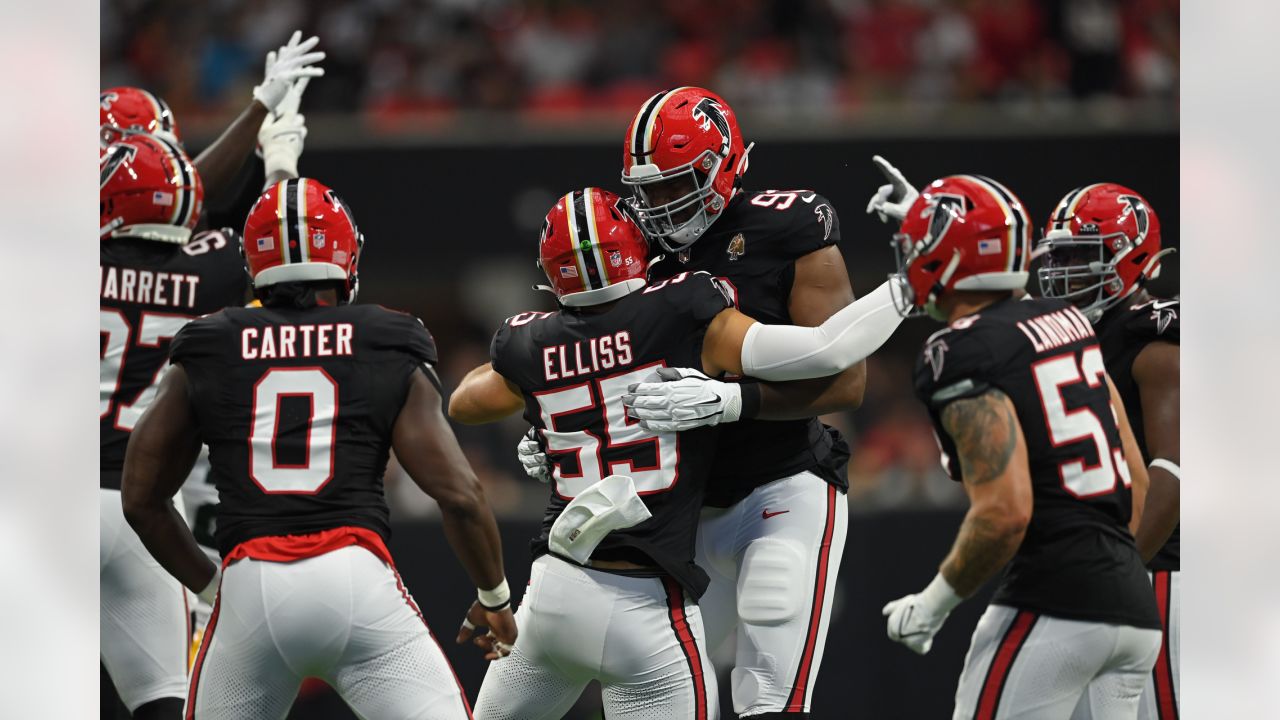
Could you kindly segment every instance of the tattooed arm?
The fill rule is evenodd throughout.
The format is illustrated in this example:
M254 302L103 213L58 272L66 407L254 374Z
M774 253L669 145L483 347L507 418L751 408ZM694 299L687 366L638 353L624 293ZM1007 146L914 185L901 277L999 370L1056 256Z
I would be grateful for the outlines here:
M971 505L951 551L940 567L942 575L960 596L969 597L1012 558L1021 543L1032 514L1032 491L1025 439L1011 403L1004 393L994 389L980 396L951 402L942 412L942 425L955 443L964 483Z
M951 550L933 581L920 593L909 595L887 603L881 612L887 617L887 636L918 653L926 654L950 612L1000 570L1015 554L1023 538L1032 513L1032 491L1025 439L1008 396L993 388L980 396L952 401L942 411L941 424L956 446L964 484L972 503Z

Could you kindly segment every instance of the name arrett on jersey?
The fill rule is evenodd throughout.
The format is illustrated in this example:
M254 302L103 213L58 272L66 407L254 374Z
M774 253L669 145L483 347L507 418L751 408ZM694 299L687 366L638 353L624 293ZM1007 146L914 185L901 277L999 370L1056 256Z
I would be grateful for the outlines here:
M1017 322L1016 326L1031 342L1037 353L1063 346L1079 340L1095 336L1092 326L1080 311L1073 306L1065 309L1052 312Z
M243 328L240 337L242 359L249 360L285 358L348 356L352 355L353 327L350 323L287 325Z
M100 298L140 304L192 308L196 305L197 290L200 280L200 275L127 268L120 268L110 265L100 265Z
M545 381L551 381L587 375L619 366L631 365L633 357L629 332L624 330L598 337L566 344L547 346L542 348L542 358ZM571 356L573 360L573 365L568 364Z

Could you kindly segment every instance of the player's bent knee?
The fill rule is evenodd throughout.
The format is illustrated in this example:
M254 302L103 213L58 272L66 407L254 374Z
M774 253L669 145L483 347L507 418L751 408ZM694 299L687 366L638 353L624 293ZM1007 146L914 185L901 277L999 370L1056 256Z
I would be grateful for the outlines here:
M800 615L808 600L805 581L809 564L802 546L798 541L780 538L764 538L751 543L744 556L738 584L737 601L738 614L744 623L759 625L775 625L784 623Z

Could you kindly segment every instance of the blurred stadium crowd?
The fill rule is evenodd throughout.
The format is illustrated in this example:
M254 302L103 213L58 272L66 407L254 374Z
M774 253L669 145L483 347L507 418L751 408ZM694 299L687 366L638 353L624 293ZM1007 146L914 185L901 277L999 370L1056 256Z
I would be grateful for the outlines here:
M715 87L743 110L784 108L798 114L853 113L870 106L937 108L959 103L1038 102L1091 98L1176 100L1178 88L1178 0L612 0L314 0L213 0L197 3L156 0L105 0L101 8L103 87L128 84L145 86L165 97L180 118L237 111L259 75L262 55L296 27L326 39L326 78L308 93L308 112L354 112L381 119L469 110L494 110L556 115L590 111L629 112L657 88L681 83ZM175 57L174 45L191 50Z

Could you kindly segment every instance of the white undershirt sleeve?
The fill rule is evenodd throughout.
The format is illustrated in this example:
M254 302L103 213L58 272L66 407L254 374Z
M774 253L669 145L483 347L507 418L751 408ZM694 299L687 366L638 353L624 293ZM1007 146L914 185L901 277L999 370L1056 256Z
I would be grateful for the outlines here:
M745 375L769 381L786 381L834 375L864 359L880 347L892 334L903 319L895 306L893 295L895 282L891 280L884 283L871 293L841 309L818 327L805 327L756 323L748 329L743 341L741 360Z

